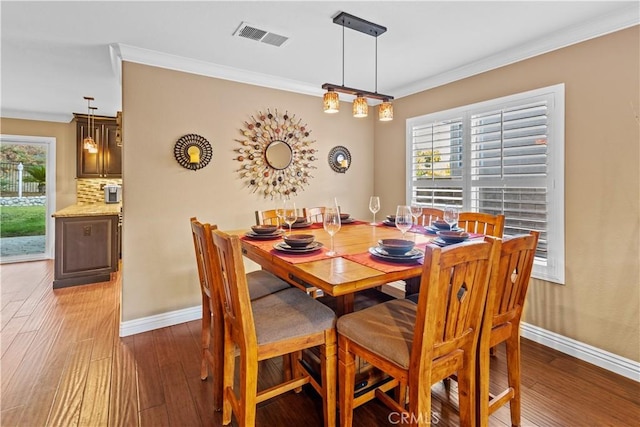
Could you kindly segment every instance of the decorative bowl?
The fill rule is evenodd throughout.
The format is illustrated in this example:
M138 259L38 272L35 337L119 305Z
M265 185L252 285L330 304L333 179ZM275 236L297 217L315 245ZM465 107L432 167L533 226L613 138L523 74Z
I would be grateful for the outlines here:
M451 229L450 225L446 222L441 220L436 220L432 222L432 225L436 228L440 230L449 230Z
M294 223L305 223L307 221L306 217L297 217Z
M349 218L350 214L346 213L340 213L340 218L341 220L345 220Z
M267 234L271 234L275 233L278 228L276 225L255 225L250 228L255 232L253 233L266 235Z
M386 219L390 222L396 223L395 222L396 215L388 215L387 214Z
M469 238L469 234L464 231L438 231L436 234L443 240L447 243L459 243L464 241Z
M382 239L378 241L379 247L386 252L391 255L402 255L412 250L415 244L413 241L401 239Z
M306 234L292 234L290 235L286 235L282 238L286 244L293 248L303 248L314 242L315 237L314 235Z

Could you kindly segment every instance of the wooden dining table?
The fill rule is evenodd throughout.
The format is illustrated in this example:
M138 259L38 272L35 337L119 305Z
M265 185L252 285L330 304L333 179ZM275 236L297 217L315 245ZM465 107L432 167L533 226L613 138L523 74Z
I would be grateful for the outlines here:
M228 233L240 235L243 254L266 270L271 272L293 285L306 290L314 296L330 295L336 298L338 316L354 310L354 296L357 291L374 288L393 281L404 280L410 289L407 293L417 290L422 269L422 258L408 263L389 262L375 257L369 253L369 248L377 246L379 239L402 238L402 234L397 228L380 223L371 226L368 222L355 220L351 223L342 225L340 231L333 236L335 256L327 255L331 244L329 235L323 228L321 223L312 224L304 228L294 228L291 233L315 235L315 240L324 244L319 250L302 254L294 254L284 253L274 247L282 238L271 240L255 240L245 235L250 229L229 231ZM423 250L436 234L427 234L424 228L415 225L413 232L406 232L404 239L415 240L416 248ZM284 233L290 233L287 228Z

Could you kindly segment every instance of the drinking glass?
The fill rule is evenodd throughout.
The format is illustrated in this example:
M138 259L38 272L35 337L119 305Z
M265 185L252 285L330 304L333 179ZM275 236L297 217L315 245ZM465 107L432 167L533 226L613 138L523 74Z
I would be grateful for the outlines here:
M420 206L416 205L411 205L411 207L410 208L412 217L415 219L415 224L419 226L418 221L419 216L422 214L422 209Z
M395 223L396 226L402 233L403 240L406 232L412 227L413 223L413 219L410 206L404 205L399 205L396 212Z
M448 224L451 230L455 226L458 222L459 217L459 213L458 209L454 206L445 206L444 211L443 220Z
M292 232L292 224L296 221L297 217L297 213L295 205L295 203L291 204L287 202L285 202L284 207L284 218L285 222L289 225L289 234L293 233Z
M324 230L330 235L330 249L326 254L330 256L336 255L336 252L334 250L333 236L339 231L341 227L341 223L339 211L336 207L326 207L325 210L323 221Z
M369 205L369 209L373 214L373 222L371 222L371 225L376 225L375 219L375 215L380 209L380 201L378 196L371 196L370 199Z
M285 220L285 205L284 203L281 205L277 206L276 210L276 214L278 218L279 230L283 231L282 223L283 224Z

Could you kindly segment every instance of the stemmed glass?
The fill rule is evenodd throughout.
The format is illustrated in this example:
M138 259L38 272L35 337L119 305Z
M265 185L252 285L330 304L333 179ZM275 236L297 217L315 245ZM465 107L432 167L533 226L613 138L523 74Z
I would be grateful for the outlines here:
M370 225L376 225L375 219L375 215L380 209L380 201L378 196L371 196L370 199L369 205L369 209L373 214L373 222L370 223Z
M414 204L410 206L410 208L411 214L415 221L415 225L418 226L418 219L419 217L422 213L422 209L419 205ZM416 240L416 236L414 233L414 241ZM423 220L423 226L424 224L424 218Z
M324 230L330 235L330 249L327 253L328 256L333 256L337 254L334 250L333 236L339 231L341 227L341 223L339 211L336 207L326 207L325 210L323 221Z
M414 204L410 206L410 209L412 217L415 219L415 224L418 225L418 219L419 217L422 213L422 208L419 206Z
M454 224L455 226L458 222L459 217L459 213L458 209L454 206L445 206L444 211L443 220L448 224L450 229L453 230Z
M396 212L395 223L396 226L402 233L403 240L407 231L412 227L413 223L413 219L411 210L410 206L404 205L399 205Z
M278 218L279 229L281 233L283 230L282 224L284 223L285 219L285 210L286 202L284 202L282 206L277 206L276 210L276 214Z
M293 233L292 232L292 224L296 221L297 217L297 213L296 209L295 204L291 205L287 202L285 202L284 207L284 218L285 222L289 225L289 234Z

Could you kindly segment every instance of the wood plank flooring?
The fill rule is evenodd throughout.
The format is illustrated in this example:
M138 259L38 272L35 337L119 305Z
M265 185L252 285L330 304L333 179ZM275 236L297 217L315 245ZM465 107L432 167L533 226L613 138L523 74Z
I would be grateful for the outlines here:
M199 345L200 321L195 321L123 338L118 337L119 318L120 276L114 273L110 282L52 290L53 263L48 261L0 265L1 284L1 384L0 425L9 426L219 426L221 414L212 410L211 380L199 380ZM532 342L523 338L523 426L637 426L640 420L640 384ZM321 402L313 390L305 388L300 394L290 393L259 405L257 416L257 426L322 426ZM440 383L434 387L433 422L440 427L458 425L456 393L447 394ZM375 400L355 410L355 426L384 426L397 424L387 409ZM261 387L271 384L281 376L281 360L272 360L261 364ZM504 349L498 348L498 356L492 360L491 388L505 385ZM509 426L509 410L504 406L489 420L492 426ZM382 295L374 292L358 297L356 306L366 306Z

